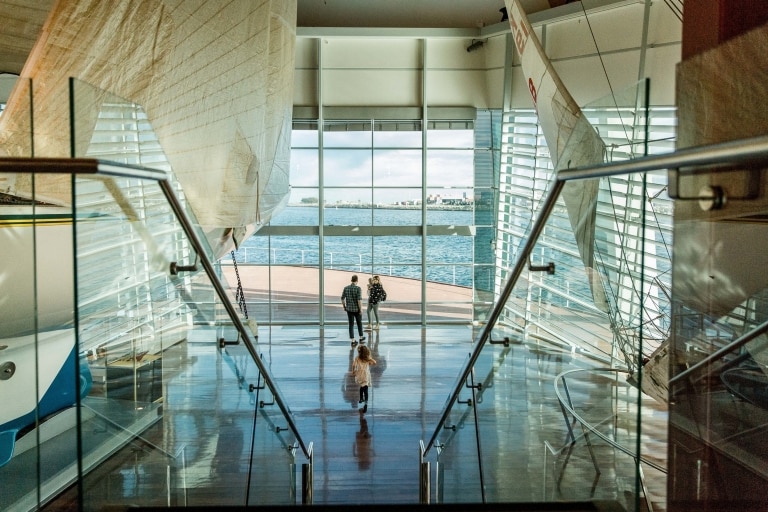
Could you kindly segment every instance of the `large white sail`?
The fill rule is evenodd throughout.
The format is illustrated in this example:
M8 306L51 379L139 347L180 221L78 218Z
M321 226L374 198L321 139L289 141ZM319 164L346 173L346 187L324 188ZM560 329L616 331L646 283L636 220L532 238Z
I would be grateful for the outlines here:
M287 203L296 15L296 0L214 2L205 0L133 0L129 2L105 2L101 0L56 1L20 77L32 80L34 91L34 155L49 157L70 157L69 76L142 106L197 218L220 256L268 221L272 214ZM14 128L20 119L29 119L27 91L20 90L16 98L13 94L0 121L0 155L31 155L29 134ZM76 95L74 103L78 147L86 147L93 128L92 104ZM36 180L36 197L64 205L69 201L67 187L58 188L54 180ZM9 193L29 197L31 186L23 177L7 183Z
M605 150L603 142L574 100L552 66L532 28L525 13L517 0L505 0L514 42L520 57L522 70L534 103L555 170L604 162ZM563 195L570 221L589 280L595 305L607 312L607 302L594 265L594 234L598 186L597 179L567 183L563 191Z

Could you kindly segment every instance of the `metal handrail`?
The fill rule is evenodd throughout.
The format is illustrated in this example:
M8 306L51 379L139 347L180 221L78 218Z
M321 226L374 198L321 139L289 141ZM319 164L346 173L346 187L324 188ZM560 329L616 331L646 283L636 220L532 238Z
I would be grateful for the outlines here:
M203 246L182 206L176 197L169 181L166 179L159 182L161 188L183 227L200 259L200 261L218 296L245 343L246 347L272 393L275 402L281 410L298 442L306 458L310 459L310 453L299 433L291 413L288 409L280 392L272 379L271 375L258 354L239 315L216 273L212 263L205 252Z
M475 347L457 382L461 383L465 382L481 353L499 317L521 274L528 264L529 257L555 205L561 191L566 182L622 175L631 173L654 171L664 169L675 169L682 175L693 175L705 172L695 167L732 163L752 163L768 161L768 136L759 136L720 143L686 148L667 154L649 156L621 162L571 168L558 171L553 184L534 223L509 277L484 326L476 338ZM433 434L426 446L425 455L433 447L442 428L461 391L461 384L454 389L445 405Z
M665 169L678 169L682 175L700 174L712 170L708 169L701 170L694 167L716 165L725 163L764 162L768 159L768 136L759 136L750 138L741 139L720 143L683 148L670 153L637 158L631 160L565 169L558 172L557 179L566 181L602 177L608 177L637 172L644 172Z
M210 280L217 295L243 340L247 349L273 394L276 403L286 419L306 458L310 459L310 453L299 433L293 418L271 376L258 354L239 315L216 273L212 263L186 212L173 191L168 173L159 170L86 158L5 158L0 158L0 172L11 172L65 174L75 175L84 174L154 180L158 183L199 258L199 262Z
M601 432L594 426L579 415L570 404L568 401L563 398L558 389L557 383L561 380L565 381L565 376L572 373L598 371L618 373L627 373L627 371L622 369L606 368L594 368L592 369L575 369L564 371L556 376L554 382L554 387L556 396L561 406L576 419L579 423L604 441L633 458L666 474L667 468L636 454L629 449L618 443Z
M765 321L747 333L711 354L704 359L695 364L684 371L669 379L669 385L675 384L683 379L716 361L721 359L726 355L734 350L743 346L754 339L768 331L768 321Z
M501 314L502 310L513 290L522 271L527 268L528 258L533 249L534 244L543 230L546 221L553 210L558 196L566 181L557 180L550 191L538 217L534 223L529 236L526 240L516 264L500 296L478 336L476 345L459 379L460 385L455 388L445 406L435 431L426 446L425 455L432 448L460 392L463 384L467 379L490 335L492 329Z

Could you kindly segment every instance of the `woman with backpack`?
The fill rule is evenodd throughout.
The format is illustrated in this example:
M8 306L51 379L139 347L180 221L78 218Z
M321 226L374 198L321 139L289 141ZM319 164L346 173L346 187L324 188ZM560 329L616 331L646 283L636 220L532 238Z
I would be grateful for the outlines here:
M379 303L385 301L387 296L382 284L379 276L375 275L370 281L368 288L368 296L367 317L368 321L367 330L375 329L379 329L380 325L379 310ZM371 315L372 310L374 315L376 323L373 326Z

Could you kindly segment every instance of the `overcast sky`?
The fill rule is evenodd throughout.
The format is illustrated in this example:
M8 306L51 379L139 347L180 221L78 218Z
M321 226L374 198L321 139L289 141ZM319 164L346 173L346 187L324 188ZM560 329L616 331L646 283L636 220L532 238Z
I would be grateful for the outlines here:
M332 204L337 202L388 203L421 199L421 132L373 132L374 142L370 131L354 132L327 132L324 137L324 175L326 203ZM472 130L430 130L428 134L428 146L427 159L427 194L452 198L472 196L473 171ZM290 180L292 188L290 203L296 203L305 197L318 197L318 151L310 148L317 145L317 131L294 130L292 137L291 171ZM370 149L375 142L377 150Z

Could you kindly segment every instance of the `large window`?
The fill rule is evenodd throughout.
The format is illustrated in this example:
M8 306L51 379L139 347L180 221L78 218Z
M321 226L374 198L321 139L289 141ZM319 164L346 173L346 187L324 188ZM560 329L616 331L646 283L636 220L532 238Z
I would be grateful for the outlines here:
M381 120L325 120L320 131L318 121L295 121L292 137L291 190L288 206L252 238L246 241L236 254L238 263L264 266L264 282L248 285L258 288L259 303L248 308L259 312L260 322L283 323L328 323L347 322L338 298L353 273L358 275L365 300L368 277L380 275L389 297L379 308L384 323L467 322L474 320L475 282L477 274L475 265L477 222L475 120L430 121L424 131L421 121ZM485 289L491 289L493 278L485 275Z

